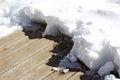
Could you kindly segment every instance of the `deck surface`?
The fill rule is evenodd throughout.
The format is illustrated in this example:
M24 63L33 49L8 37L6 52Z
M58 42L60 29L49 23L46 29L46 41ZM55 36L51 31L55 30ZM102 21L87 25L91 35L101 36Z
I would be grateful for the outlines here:
M29 39L28 36L25 36L24 32L20 31L16 31L11 34L1 39L0 40L0 80L80 80L80 75L83 73L79 72L70 72L66 74L62 74L58 72L55 72L51 71L52 66L50 66L46 64L52 56L52 52L50 52L54 47L56 43L54 41L47 39L43 38L37 39Z

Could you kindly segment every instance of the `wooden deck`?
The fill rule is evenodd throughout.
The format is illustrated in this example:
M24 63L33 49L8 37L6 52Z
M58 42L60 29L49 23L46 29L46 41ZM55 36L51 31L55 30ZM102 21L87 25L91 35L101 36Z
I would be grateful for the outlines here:
M79 72L70 72L66 74L62 74L58 72L55 72L51 71L52 66L50 66L46 64L52 56L52 54L54 53L50 52L54 47L56 43L54 41L43 38L39 39L29 39L28 36L25 36L24 32L20 31L15 31L15 32L1 39L0 40L0 80L80 80L80 75L83 73Z

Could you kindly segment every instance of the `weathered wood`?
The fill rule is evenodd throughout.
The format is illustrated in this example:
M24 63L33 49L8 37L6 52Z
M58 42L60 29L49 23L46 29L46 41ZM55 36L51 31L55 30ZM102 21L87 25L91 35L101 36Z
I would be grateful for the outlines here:
M80 75L84 75L83 74L82 72L78 72L75 74L70 78L67 80L80 80Z
M58 72L55 72L51 71L52 66L50 66L46 65L46 62L51 58L52 54L50 51L53 49L56 43L55 42L44 38L38 39L30 39L26 36L25 36L23 32L19 31L15 31L15 32L1 39L0 40L0 80L79 80L80 75L82 75L82 73L80 72L70 72L66 74L62 74Z
M27 74L20 78L19 80L40 80L44 78L50 74L54 72L52 70L51 72L51 67L47 65L45 63L32 70Z
M65 74L58 72L56 72L52 74L41 80L66 80L74 74L76 73L74 72L69 72Z
M16 51L20 49L24 46L30 42L33 42L26 37L22 37L24 38L18 40L14 42L11 42L14 44L6 46L2 47L1 46L0 53L0 60L1 60L6 57L12 54Z
M28 44L19 50L15 52L13 52L15 53L7 58L1 60L0 63L0 74L8 70L16 65L20 63L24 60L28 58L34 54L38 51L44 49L42 47L51 41L45 40L47 41L43 41L46 39L42 39L40 40L35 40L29 44Z
M43 47L45 48L41 50L43 51L36 52L39 53L32 56L28 59L20 64L16 66L7 72L3 74L0 76L0 80L9 80L7 79L12 80L16 80L21 77L25 74L32 70L34 68L38 66L43 63L49 59L51 54L49 53L51 52L48 52L51 48L50 44L49 47L47 44L48 47L47 48Z
M21 38L25 36L23 32L19 31L17 31L13 32L13 33L8 35L8 36L5 37L0 39L0 48L3 46L10 45L11 44L15 41L20 39Z

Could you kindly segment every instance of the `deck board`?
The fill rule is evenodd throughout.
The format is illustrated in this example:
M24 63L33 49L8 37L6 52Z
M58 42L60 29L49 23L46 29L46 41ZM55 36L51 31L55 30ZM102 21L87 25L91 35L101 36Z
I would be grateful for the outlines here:
M13 43L14 41L18 40L23 37L25 37L23 32L19 31L17 31L13 32L12 34L10 34L7 36L1 39L0 40L0 48L3 46L9 45Z
M43 43L44 39L40 39L42 40L36 40L29 44L25 43L28 44L21 49L15 52L14 53L14 54L6 58L1 60L0 63L1 67L0 68L0 72L2 73L11 68L20 63L24 60L28 58L34 54L36 53L34 52L38 52L36 51L40 50L40 46L42 49L42 45L43 47L47 42L47 41ZM39 44L41 45L38 45Z
M68 72L67 74L59 73L61 72L56 72L52 74L41 80L66 80L70 77L76 73L77 72Z
M69 80L80 80L80 75L84 75L83 74L82 72L77 72L77 73L73 75L73 76L68 79Z
M50 53L48 52L50 48L51 47L47 48L46 48L40 52L37 53L39 54L36 54L31 57L25 61L20 64L16 66L6 73L2 75L1 76L1 80L9 80L7 79L12 80L16 80L22 76L26 73L28 72L37 66L43 63L47 60L48 60L49 57L50 59Z
M62 74L58 72L55 72L51 71L52 66L50 66L46 64L52 56L52 52L50 52L54 47L56 44L56 42L44 38L36 39L30 39L26 36L25 36L24 32L20 31L16 31L11 34L1 39L0 40L0 80L79 80L79 78L78 78L81 74L82 73L74 72L70 72L66 74Z
M28 40L27 37L25 37L23 38L18 40L13 43L13 44L6 46L0 48L0 60L10 55L16 51L22 48L26 43L30 42L32 42Z
M20 78L19 80L41 80L52 73L53 73L55 72L51 71L51 67L45 64L43 64L41 65L36 68L32 70L27 74Z

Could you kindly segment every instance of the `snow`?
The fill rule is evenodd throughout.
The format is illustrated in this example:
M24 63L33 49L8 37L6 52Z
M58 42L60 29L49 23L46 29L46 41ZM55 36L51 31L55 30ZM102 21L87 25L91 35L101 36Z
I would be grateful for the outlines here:
M108 62L100 68L98 72L99 75L100 73L101 77L103 75L110 74L110 72L114 70L114 66L112 62Z
M120 80L120 79L117 78L113 75L107 75L104 80Z
M97 70L98 72L101 76L105 74L106 75L110 74L110 71L114 70L114 69L118 71L120 77L120 62L119 64L120 56L120 37L118 36L120 33L120 21L120 0L90 0L39 0L25 0L27 1L21 0L0 0L0 36L1 38L9 34L17 29L22 29L24 25L25 26L29 25L30 22L38 22L47 23L47 26L45 31L42 36L49 35L55 35L59 33L62 33L68 36L72 37L72 39L74 43L74 45L72 49L68 55L62 60L59 66L61 66L65 64L74 67L71 65L76 64L77 69L78 67L77 59L81 60L87 67L93 70ZM110 78L105 77L105 80L114 80L113 77L109 76Z

